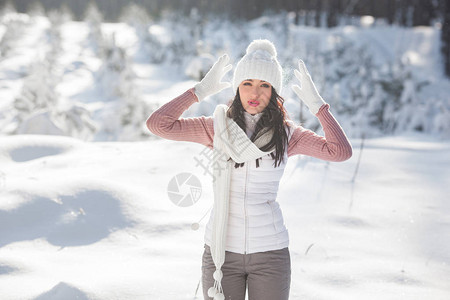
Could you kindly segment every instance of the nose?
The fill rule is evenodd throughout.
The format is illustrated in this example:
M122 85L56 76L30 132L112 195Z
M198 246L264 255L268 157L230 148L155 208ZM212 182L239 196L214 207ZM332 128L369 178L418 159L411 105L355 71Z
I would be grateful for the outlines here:
M260 87L256 86L253 86L251 90L251 95L254 97L258 97L260 95L261 91L260 92Z

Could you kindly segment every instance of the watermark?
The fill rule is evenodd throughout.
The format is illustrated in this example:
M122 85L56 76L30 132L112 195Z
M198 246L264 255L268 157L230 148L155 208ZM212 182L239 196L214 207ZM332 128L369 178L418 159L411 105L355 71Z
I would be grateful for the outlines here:
M196 162L195 167L201 166L204 171L203 175L208 174L212 176L214 183L216 179L213 172L210 170L217 171L219 177L224 169L224 166L230 158L230 156L220 149L211 149L206 147L198 154L200 155L193 157ZM238 134L242 129L239 127L234 127L234 129L230 128L225 128L220 132L218 133L218 137L224 145L230 149L242 149L243 152L253 143L246 135Z
M204 171L204 175L208 173L212 176L214 183L216 178L211 170L211 168L218 171L219 177L222 171L226 169L222 166L227 163L228 157L223 151L213 150L206 147L199 153L199 157L194 157L194 160L198 163L196 163L195 167L201 166ZM219 163L222 162L223 164Z
M188 207L194 205L200 198L202 191L201 182L196 176L191 173L180 173L175 176L169 181L167 190L169 198L175 205L182 207Z

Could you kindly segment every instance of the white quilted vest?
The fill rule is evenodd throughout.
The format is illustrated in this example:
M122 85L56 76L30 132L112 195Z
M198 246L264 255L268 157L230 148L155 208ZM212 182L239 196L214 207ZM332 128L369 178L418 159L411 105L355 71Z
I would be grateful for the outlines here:
M287 247L289 243L288 231L285 225L281 209L279 204L276 200L280 181L283 174L287 160L287 144L284 156L284 160L278 167L274 168L274 161L269 154L262 157L259 161L259 167L256 167L256 160L245 162L244 167L233 168L231 176L231 184L226 246L224 250L242 254L247 254L281 249ZM211 246L212 235L212 231L214 220L214 209L213 209L206 227L204 238L206 244ZM246 113L247 135L252 136L254 125L262 114L258 114L254 116ZM292 130L291 130L288 141L292 135Z

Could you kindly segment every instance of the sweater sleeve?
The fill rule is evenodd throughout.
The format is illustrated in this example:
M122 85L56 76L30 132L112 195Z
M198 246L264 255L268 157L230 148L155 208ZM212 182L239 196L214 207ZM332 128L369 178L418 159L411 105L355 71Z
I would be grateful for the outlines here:
M352 156L352 147L343 130L329 110L329 104L324 104L316 115L318 118L323 128L325 135L325 137L320 136L315 133L300 126L294 127L294 130L288 146L288 156L299 154L306 155L329 161L344 161L348 159Z
M214 134L213 117L203 117L180 118L183 112L189 108L193 103L198 102L198 100L192 88L184 93L165 104L151 114L146 122L148 129L154 134L163 138L178 141L186 141L200 143L212 149L213 147L213 138Z

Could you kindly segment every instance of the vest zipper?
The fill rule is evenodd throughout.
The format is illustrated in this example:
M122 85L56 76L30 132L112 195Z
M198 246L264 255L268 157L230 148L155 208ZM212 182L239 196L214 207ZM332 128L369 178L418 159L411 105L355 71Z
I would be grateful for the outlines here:
M244 209L245 215L244 213L245 229L245 237L244 235L245 245L244 253L245 255L248 251L247 247L248 247L247 239L248 237L248 227L247 208L246 202L247 198L247 187L248 171L248 167L249 163L247 161L245 164L246 169L245 174L245 182L244 205Z

